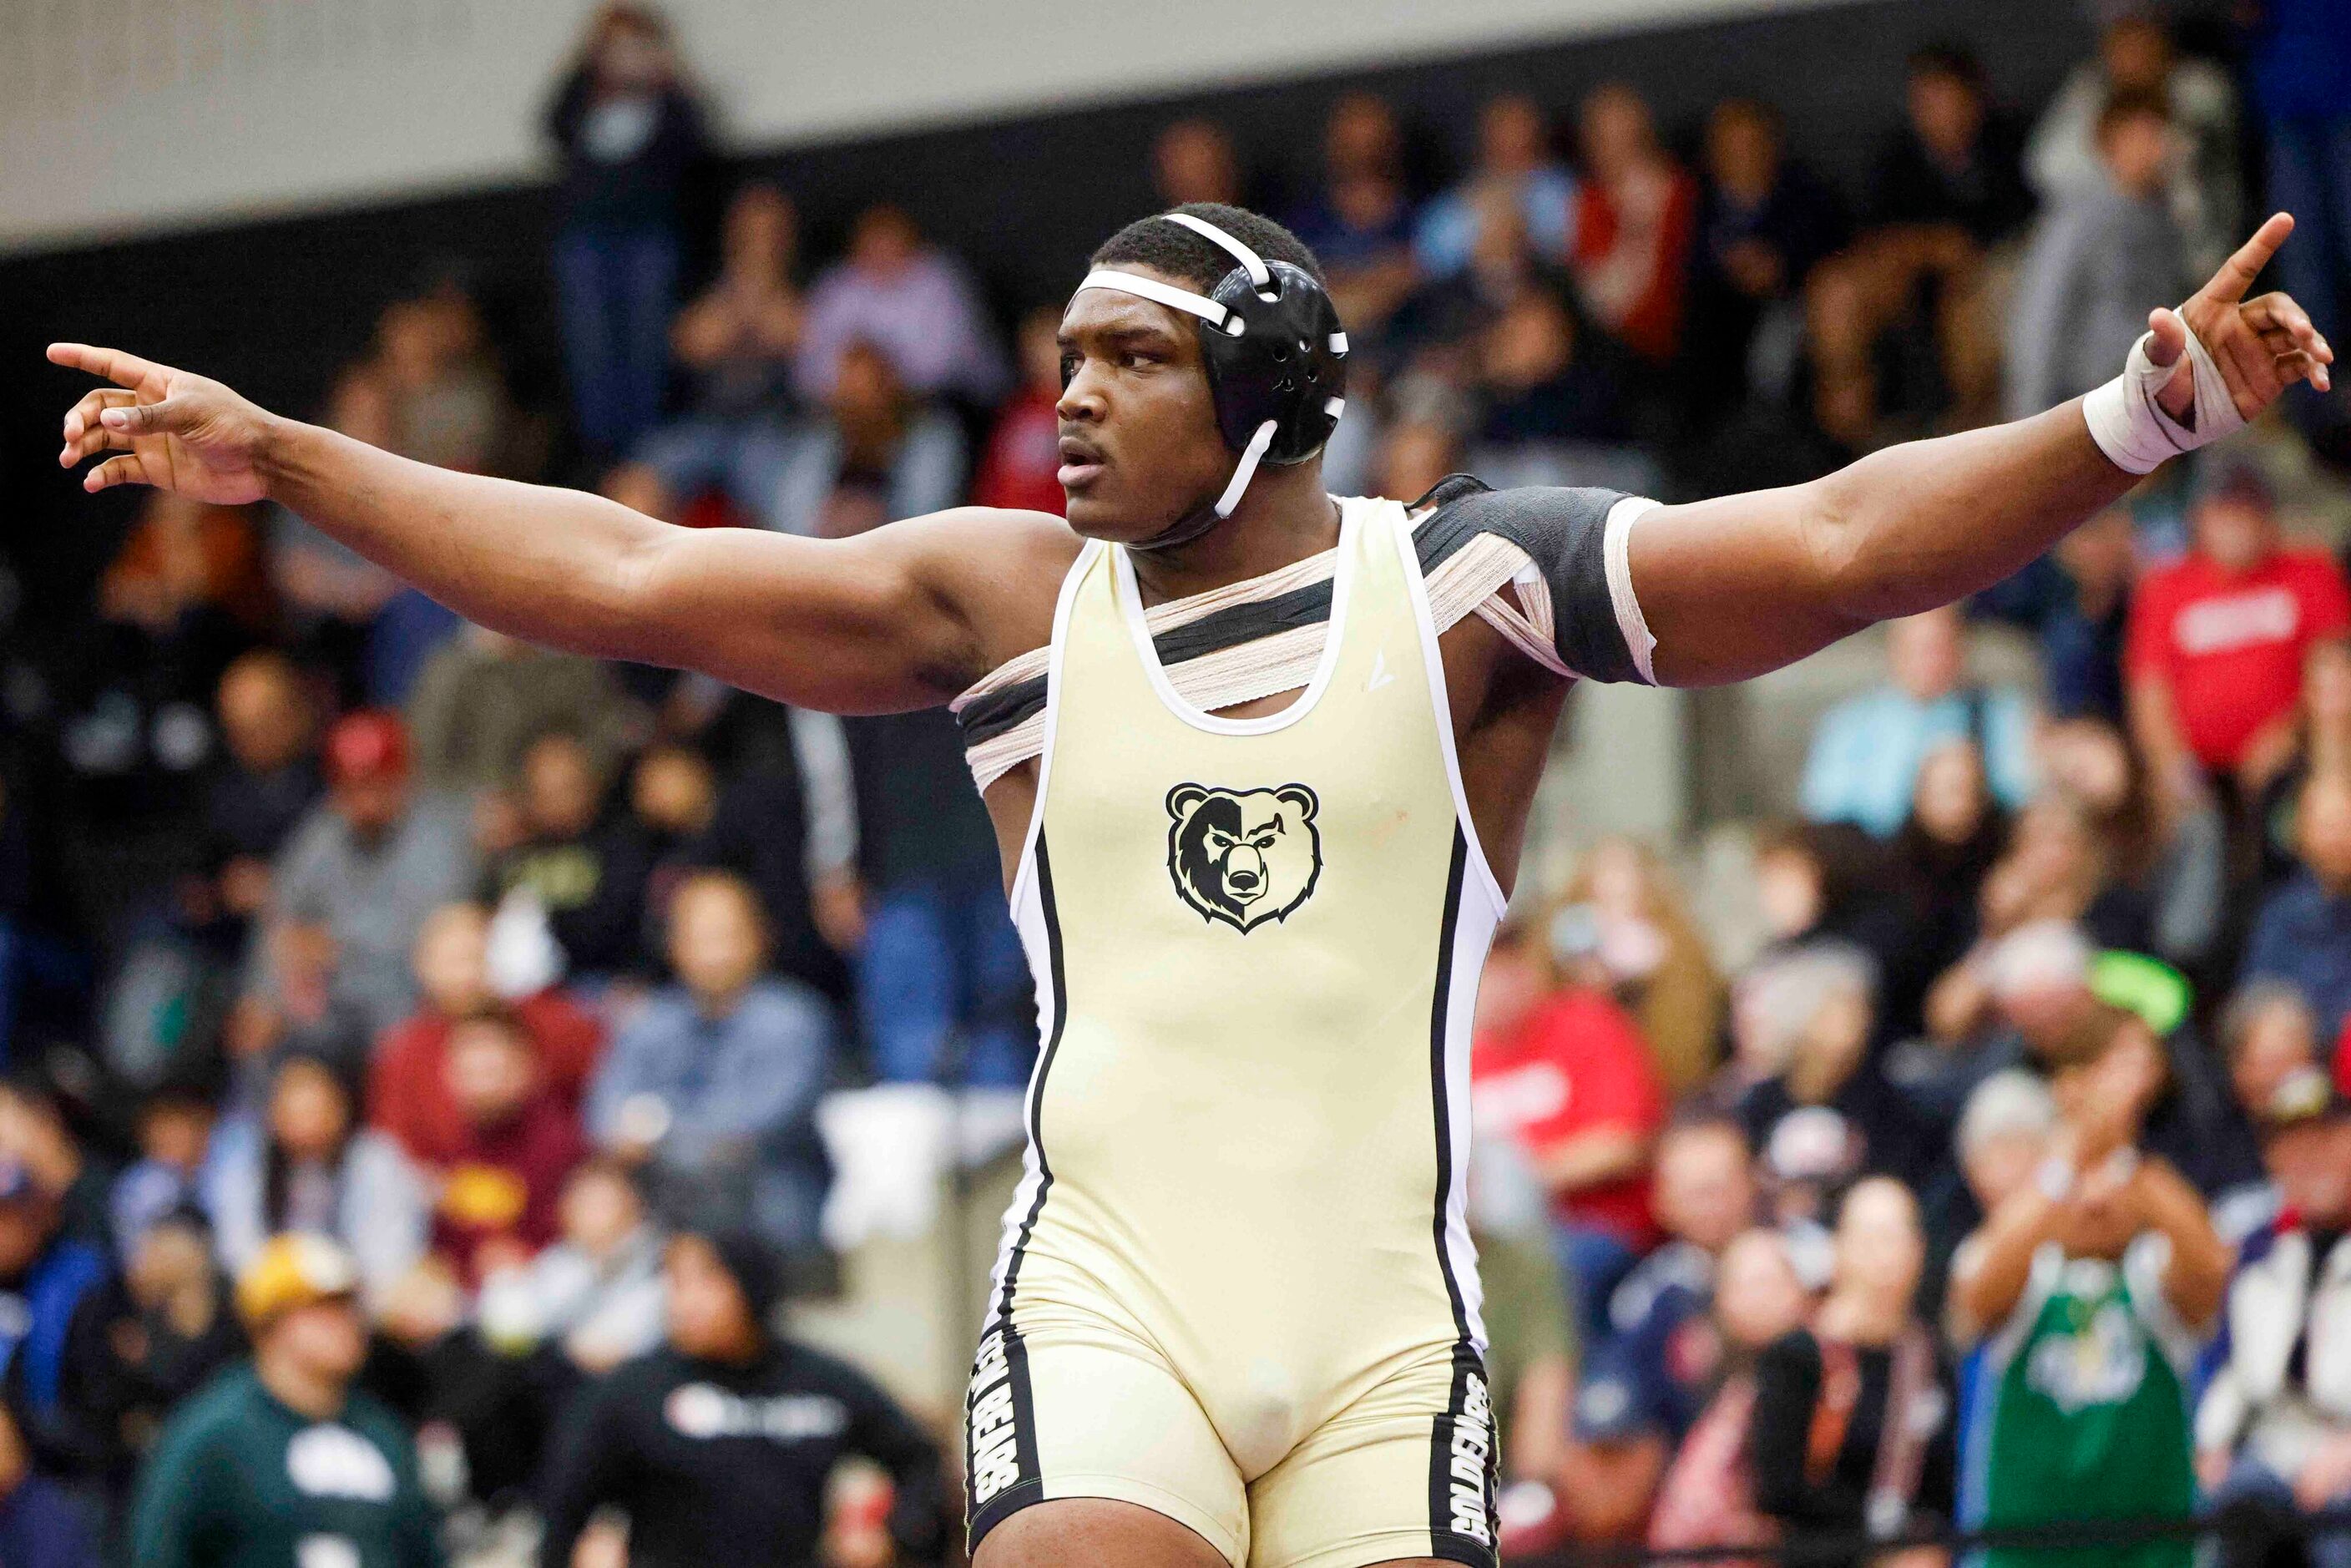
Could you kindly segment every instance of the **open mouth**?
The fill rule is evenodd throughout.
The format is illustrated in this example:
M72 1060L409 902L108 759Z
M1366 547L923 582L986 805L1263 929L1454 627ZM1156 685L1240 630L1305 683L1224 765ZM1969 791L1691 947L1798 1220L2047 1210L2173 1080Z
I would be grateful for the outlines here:
M1081 438L1065 436L1060 439L1059 451L1061 462L1057 473L1057 480L1065 490L1081 489L1095 481L1106 468L1106 460L1099 449Z

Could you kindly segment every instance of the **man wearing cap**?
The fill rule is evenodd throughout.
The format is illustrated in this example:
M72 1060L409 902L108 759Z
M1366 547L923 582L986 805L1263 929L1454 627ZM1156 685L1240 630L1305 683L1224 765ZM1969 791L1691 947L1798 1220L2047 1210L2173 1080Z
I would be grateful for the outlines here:
M2204 458L2191 515L2192 547L2186 558L2147 573L2135 592L2128 617L2125 664L2130 726L2135 741L2160 776L2209 777L2254 798L2293 758L2304 661L2312 645L2351 632L2351 599L2339 567L2320 549L2289 548L2281 540L2271 488L2256 465L2242 455L2226 454Z
M2264 1160L2279 1190L2280 1210L2273 1224L2246 1241L2230 1290L2214 1375L2196 1413L2199 1466L2218 1503L2252 1498L2310 1510L2351 1508L2351 1107L2316 1065L2294 1071L2276 1086L2261 1115ZM2351 1568L2351 1532L2313 1536L2306 1544L2314 1568ZM2224 1537L2224 1550L2242 1550Z
M414 1005L415 988L409 958L419 931L433 909L467 894L476 873L468 815L460 802L413 788L405 731L396 716L376 710L348 715L329 730L322 751L329 795L297 828L277 862L274 894L277 928L292 927L330 941L330 983L335 1000L354 1009L371 1039L400 1021ZM264 948L273 957L305 946L278 940Z
M839 1459L857 1454L886 1469L895 1492L886 1528L899 1548L917 1558L936 1552L943 1535L943 1490L937 1448L884 1393L847 1364L777 1336L768 1326L782 1290L781 1261L757 1232L683 1233L666 1252L667 1343L585 1391L560 1428L544 1489L540 1568L569 1568L576 1541L598 1509L613 1506L627 1513L632 1568L716 1568L721 1564L800 1564L817 1562L825 1535L827 1480Z
M390 1409L351 1386L368 1352L368 1333L357 1305L357 1265L339 1244L316 1235L288 1234L273 1239L237 1281L237 1307L254 1340L253 1361L225 1375L190 1400L167 1425L147 1465L131 1522L132 1561L141 1568L440 1568L443 1559L434 1513L422 1492L409 1434Z

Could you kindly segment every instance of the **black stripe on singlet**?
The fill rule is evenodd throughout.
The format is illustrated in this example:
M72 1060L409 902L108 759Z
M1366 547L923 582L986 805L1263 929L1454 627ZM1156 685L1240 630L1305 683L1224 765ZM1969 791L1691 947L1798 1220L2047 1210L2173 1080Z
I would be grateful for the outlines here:
M1154 637L1155 650L1162 665L1168 667L1301 626L1328 621L1333 596L1333 582L1327 579L1267 600L1233 606ZM1047 677L1040 674L972 699L956 716L967 748L1012 729L1041 711L1047 700ZM1449 515L1442 509L1418 525L1414 538L1422 572L1427 574L1474 538L1478 529L1457 510Z
M1052 1179L1041 1136L1041 1109L1048 1078L1066 1020L1067 997L1063 953L1045 839L1040 830L1034 848L1036 883L1046 936L1054 1022L1040 1054L1029 1103L1028 1128L1040 1175L1037 1191L1017 1235L1000 1291L976 1358L966 1410L967 1552L974 1552L988 1530L1019 1509L1042 1500L1042 1483L1027 1347L1013 1320L1014 1290L1029 1239L1040 1217Z
M1449 866L1432 1003L1430 1059L1437 1175L1433 1228L1436 1252L1457 1330L1447 1408L1433 1422L1428 1478L1429 1525L1433 1557L1478 1568L1495 1568L1498 1484L1495 1426L1485 1369L1469 1331L1468 1311L1447 1246L1450 1202L1468 1151L1452 1148L1447 1071L1448 1026L1455 937L1466 873L1467 837L1457 825Z

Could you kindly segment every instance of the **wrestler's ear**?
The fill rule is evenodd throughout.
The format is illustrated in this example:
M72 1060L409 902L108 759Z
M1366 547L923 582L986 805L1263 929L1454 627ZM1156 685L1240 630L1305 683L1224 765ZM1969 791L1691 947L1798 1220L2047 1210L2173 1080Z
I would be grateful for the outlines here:
M1184 783L1173 787L1165 798L1165 807L1171 818L1179 821L1186 820L1193 810L1211 794L1210 790L1196 784Z
M1301 822L1311 822L1319 810L1319 800L1312 789L1301 784L1290 784L1280 788L1273 792L1277 800L1292 806L1298 810Z

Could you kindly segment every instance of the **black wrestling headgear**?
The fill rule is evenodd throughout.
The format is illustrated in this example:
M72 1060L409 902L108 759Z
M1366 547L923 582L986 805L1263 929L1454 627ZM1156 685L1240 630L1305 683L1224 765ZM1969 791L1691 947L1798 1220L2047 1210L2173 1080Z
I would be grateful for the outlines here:
M1161 216L1195 231L1231 254L1238 264L1206 296L1108 266L1089 272L1079 288L1105 287L1132 294L1199 318L1196 332L1222 438L1239 460L1218 500L1135 548L1156 549L1191 541L1233 512L1260 461L1286 466L1321 453L1342 415L1347 341L1325 288L1303 269L1285 261L1266 262L1242 242L1201 217L1177 211Z

